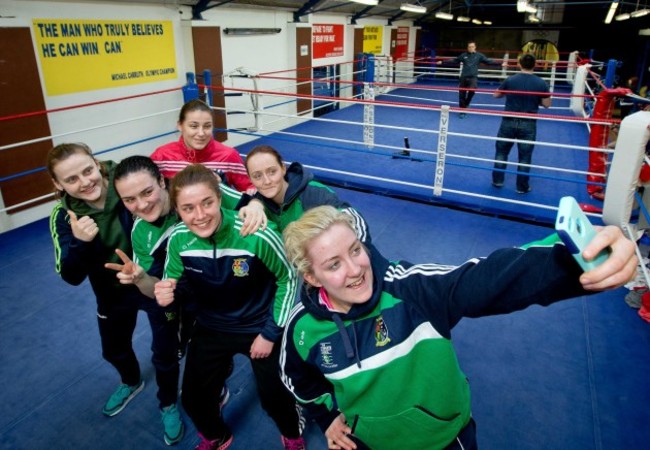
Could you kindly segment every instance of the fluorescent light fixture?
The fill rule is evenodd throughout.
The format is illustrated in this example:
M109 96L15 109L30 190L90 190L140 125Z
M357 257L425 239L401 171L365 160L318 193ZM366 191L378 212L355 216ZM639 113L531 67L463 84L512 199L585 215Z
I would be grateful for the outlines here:
M640 9L642 10L638 10L631 13L630 14L631 17L634 18L641 17L650 14L650 9Z
M462 16L457 16L457 21L460 22L469 22L472 20L468 17Z
M473 23L477 25L481 25L482 23L482 21L478 19L472 19L472 23Z
M403 3L400 7L400 10L413 13L424 14L427 12L427 8L423 6L419 5L411 4L407 3Z
M610 24L614 16L619 3L619 1L618 0L614 0L610 6L604 22L606 24Z
M435 13L435 17L439 19L446 20L453 20L454 16L452 14L444 12L439 11Z
M378 5L379 1L377 0L349 0L353 2L371 6L375 6Z
M483 23L483 25L487 25L488 26L492 25L492 21L484 20Z
M526 6L528 5L527 0L518 0L517 3L517 11L521 13L524 12L526 12Z
M252 35L273 34L277 34L281 32L281 28L224 28L224 33L228 35Z
M631 15L632 14L627 13L623 13L618 15L613 18L617 21L622 21L630 19Z

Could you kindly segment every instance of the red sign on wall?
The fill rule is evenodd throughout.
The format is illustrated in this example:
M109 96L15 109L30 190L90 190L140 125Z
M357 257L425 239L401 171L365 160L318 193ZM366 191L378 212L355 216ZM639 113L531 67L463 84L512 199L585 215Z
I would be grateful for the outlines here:
M408 50L409 34L409 27L398 27L396 35L396 40L393 58L406 58Z
M341 24L312 24L312 49L313 59L325 58L343 56L344 54L343 44L344 40L344 26Z

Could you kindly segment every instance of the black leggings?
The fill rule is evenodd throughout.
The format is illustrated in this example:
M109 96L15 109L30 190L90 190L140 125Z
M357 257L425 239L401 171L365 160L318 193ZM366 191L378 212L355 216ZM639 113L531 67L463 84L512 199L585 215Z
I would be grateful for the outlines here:
M230 365L235 354L239 353L249 357L250 348L258 334L224 333L208 329L197 323L189 344L183 380L182 399L184 408L198 430L208 440L221 439L229 429L223 420L219 406L219 395L229 372ZM260 359L250 359L262 407L277 425L282 435L289 438L296 438L300 436L302 419L294 398L281 381L279 371L279 362L280 344L276 343L269 357Z
M156 379L158 386L158 398L160 407L168 406L177 402L179 373L178 352L178 315L173 308L163 308L158 305L155 300L142 295L135 294L121 301L112 301L101 302L98 306L97 314L103 357L116 368L121 378L122 383L132 386L139 383L141 376L139 364L133 350L132 339L137 320L138 311L142 310L146 312L152 331L152 362L156 372Z

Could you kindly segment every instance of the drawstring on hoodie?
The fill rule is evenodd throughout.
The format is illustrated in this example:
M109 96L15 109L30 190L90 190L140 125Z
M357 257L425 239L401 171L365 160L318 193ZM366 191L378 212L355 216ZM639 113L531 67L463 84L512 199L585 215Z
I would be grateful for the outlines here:
M339 314L333 312L332 318L338 329L342 337L347 358L355 358L358 367L361 368L361 362L359 358L358 353L354 351L358 342L355 327L353 322L351 327L352 329L355 342L353 346L348 333L346 329L345 325Z

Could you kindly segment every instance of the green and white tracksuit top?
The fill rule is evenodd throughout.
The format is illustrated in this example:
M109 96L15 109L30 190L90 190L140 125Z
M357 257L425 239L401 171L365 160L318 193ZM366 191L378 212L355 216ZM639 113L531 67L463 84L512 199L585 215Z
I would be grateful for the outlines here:
M260 333L265 339L275 342L280 339L296 294L297 278L285 254L282 241L278 233L269 228L244 237L239 235L242 225L235 212L221 208L222 223L211 238L202 238L195 235L182 222L175 226L169 238L164 274L164 278L179 279L183 277L193 294L197 307L197 320L200 325L212 330L233 333Z
M285 331L280 360L284 384L307 409L324 432L341 411L355 435L374 450L442 449L449 445L470 420L470 392L468 383L459 366L451 340L451 329L464 317L477 317L508 313L536 304L547 305L559 300L586 294L578 281L581 270L555 235L544 241L531 244L527 249L517 248L498 250L486 258L473 259L459 266L388 261L371 247L371 262L374 275L372 297L367 303L353 305L347 314L331 311L321 303L319 290L304 288L300 303L293 309Z
M162 278L166 254L168 238L174 227L180 220L175 211L171 211L166 215L161 217L157 220L153 222L148 222L140 218L136 218L131 233L131 237L133 248L133 261L139 265L150 275L158 278ZM225 185L220 182L221 198L221 204L223 208L231 210L236 210L243 206L242 202L247 202L247 199L242 200L242 194Z
M263 202L269 220L277 225L280 232L284 230L288 224L300 218L304 212L315 207L326 205L330 205L349 214L354 218L355 230L360 241L366 244L370 244L371 240L368 226L361 214L347 203L338 198L337 194L329 187L313 179L313 174L297 162L293 162L288 168L285 176L288 186L285 195L284 203L280 205L258 193L253 197Z

